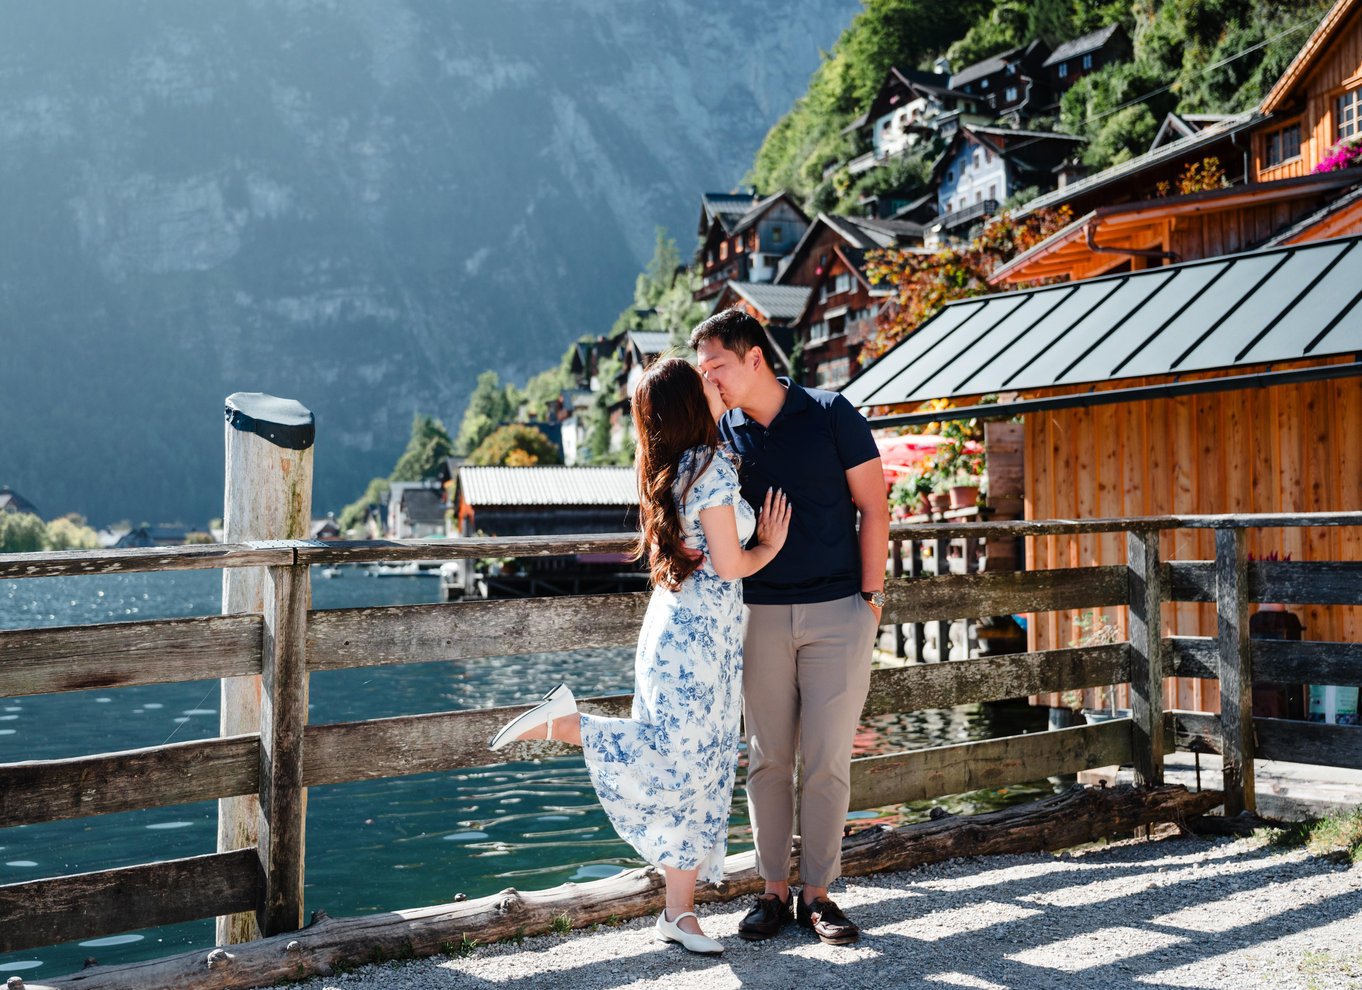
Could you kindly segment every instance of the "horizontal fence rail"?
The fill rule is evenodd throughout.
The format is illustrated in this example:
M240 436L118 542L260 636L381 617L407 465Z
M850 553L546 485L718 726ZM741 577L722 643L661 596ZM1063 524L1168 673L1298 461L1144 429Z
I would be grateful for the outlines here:
M580 553L629 552L636 547L638 536L634 533L526 537L342 541L277 540L252 543L158 548L58 551L0 555L0 579L200 569L421 560L443 561L511 556L554 556ZM1057 536L1184 529L1327 527L1362 525L1362 512L1322 512L1242 515L1175 515L1077 520L891 524L890 539L934 540L961 537L993 538Z
M1163 636L1132 621L1132 641L874 670L865 717L1130 683L1133 715L1096 725L857 759L852 766L852 808L871 808L1132 762L1145 780L1158 779L1165 746L1224 754L1228 812L1234 799L1252 802L1252 760L1266 758L1362 769L1362 729L1251 717L1242 700L1253 683L1362 683L1362 644L1247 640L1247 602L1362 605L1362 564L1355 562L1244 562L1242 530L1247 526L1362 526L1362 512L895 526L893 539L1077 535L1126 531L1135 564L1003 573L927 575L889 580L883 623L919 623L971 617L1127 606L1133 617L1156 614L1165 601L1215 601L1223 613L1220 637ZM289 598L308 564L616 552L632 549L635 534L507 538L329 543L302 541L124 551L84 551L0 556L0 578L236 567L270 568L277 599L264 613L0 632L0 696L19 696L183 681L268 675L275 657L292 657L306 672L633 645L649 598L644 593L303 611ZM0 765L0 827L266 793L276 783L268 748L296 732L302 767L291 786L302 788L488 765L486 739L521 706L308 725L289 715L264 738L254 733L113 753ZM0 952L226 913L265 910L272 881L257 848L0 887L0 910L21 924L0 926ZM1168 676L1216 679L1235 685L1238 708L1221 714L1162 710L1161 684ZM1159 561L1155 533L1172 528L1217 529L1217 561ZM584 711L626 715L630 695L583 699ZM297 645L279 637L284 621L298 623ZM539 742L529 751L551 753L560 747Z
M0 887L0 915L7 919L0 941L5 951L56 944L79 932L80 938L112 935L137 927L150 927L211 917L223 911L253 911L262 898L263 885L255 849L246 849Z

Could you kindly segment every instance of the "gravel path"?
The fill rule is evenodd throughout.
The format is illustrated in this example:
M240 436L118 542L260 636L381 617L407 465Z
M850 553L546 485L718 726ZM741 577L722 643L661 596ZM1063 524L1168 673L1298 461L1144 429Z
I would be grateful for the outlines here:
M802 930L790 928L769 942L745 943L734 932L748 900L699 909L705 930L726 944L724 956L706 959L652 940L651 917L601 929L476 948L470 955L364 967L346 975L296 984L297 990L445 990L494 987L515 990L599 990L676 987L730 990L737 988L977 988L983 990L1084 987L1165 987L1291 990L1362 989L1362 865L1267 847L1260 839L1172 839L1116 843L1082 852L981 858L838 882L832 895L866 931L860 943L846 947L823 946Z

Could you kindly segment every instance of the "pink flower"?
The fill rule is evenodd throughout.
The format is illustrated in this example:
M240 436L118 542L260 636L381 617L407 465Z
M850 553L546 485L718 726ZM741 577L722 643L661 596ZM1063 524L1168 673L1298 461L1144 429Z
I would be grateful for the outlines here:
M1340 143L1330 150L1314 169L1314 173L1325 173L1339 170L1350 167L1362 161L1362 143L1354 140L1349 140Z

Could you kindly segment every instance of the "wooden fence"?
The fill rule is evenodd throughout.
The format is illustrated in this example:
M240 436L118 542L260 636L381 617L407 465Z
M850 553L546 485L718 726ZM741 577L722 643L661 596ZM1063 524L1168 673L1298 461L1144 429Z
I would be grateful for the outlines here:
M484 747L488 736L519 708L440 712L336 724L306 725L307 674L313 671L633 644L647 601L641 594L310 611L309 567L316 564L620 551L634 539L624 536L332 543L297 541L114 551L75 551L0 556L0 579L139 571L258 568L268 577L262 613L0 632L0 697L218 678L261 677L260 731L115 753L0 765L0 827L246 795L257 796L263 825L255 847L0 887L0 952L239 912L253 912L266 936L301 927L306 787L478 766L497 760ZM860 759L853 763L853 808L871 808L1132 762L1140 782L1160 783L1167 748L1196 746L1223 754L1226 812L1254 807L1254 757L1362 768L1362 728L1252 718L1253 681L1362 684L1362 643L1248 641L1249 602L1362 605L1362 563L1246 562L1244 530L1256 527L1362 525L1362 512L1332 514L949 524L895 529L893 538L937 541L941 555L950 539L1125 532L1127 566L892 578L885 622L941 622L968 617L1124 605L1130 615L1128 642L875 670L865 715L936 708L1129 682L1132 717L1098 724ZM1163 710L1161 684L1167 676L1220 678L1225 703L1220 715ZM1162 637L1158 615L1169 601L1215 601L1220 618L1217 638ZM1215 561L1161 561L1158 532L1183 527L1215 529ZM585 700L589 711L625 713L629 697Z

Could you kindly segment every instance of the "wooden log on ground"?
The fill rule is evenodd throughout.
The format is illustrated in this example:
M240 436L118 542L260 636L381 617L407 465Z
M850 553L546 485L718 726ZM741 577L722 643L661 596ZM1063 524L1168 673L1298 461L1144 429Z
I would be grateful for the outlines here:
M134 986L144 990L236 990L300 980L367 963L453 952L467 939L479 944L552 931L558 918L577 928L658 912L664 903L663 877L650 867L602 880L533 892L508 891L468 901L346 919L318 918L305 930L220 950L203 950L117 967L95 966L45 985L66 990L114 990ZM1014 808L968 817L949 816L900 828L872 828L843 840L842 872L850 877L901 870L960 857L1057 850L1132 831L1144 825L1199 816L1222 800L1217 792L1192 793L1172 785L1143 790L1126 786L1102 789L1075 787L1066 793ZM762 889L752 852L727 858L723 882L699 890L697 900L710 903L727 901ZM790 878L798 877L798 844Z

